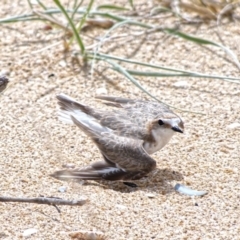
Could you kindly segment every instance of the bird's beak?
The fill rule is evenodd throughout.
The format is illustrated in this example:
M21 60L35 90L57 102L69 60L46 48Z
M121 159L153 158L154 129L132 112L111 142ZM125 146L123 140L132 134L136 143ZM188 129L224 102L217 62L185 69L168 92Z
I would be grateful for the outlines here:
M172 127L172 130L180 133L184 133L182 132L184 131L177 126L173 126L175 127Z

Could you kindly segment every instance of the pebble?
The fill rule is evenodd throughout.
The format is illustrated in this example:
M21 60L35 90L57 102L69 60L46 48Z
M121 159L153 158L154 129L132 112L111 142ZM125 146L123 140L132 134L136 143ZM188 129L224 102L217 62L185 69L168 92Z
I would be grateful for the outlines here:
M104 95L108 94L108 92L106 88L102 87L97 89L96 90L96 95Z
M34 228L28 228L30 229L26 229L23 233L22 236L25 237L31 236L31 235L36 233L38 230Z
M234 123L233 123L227 126L228 129L233 129L240 128L240 123L236 122Z
M66 61L62 60L59 62L59 66L60 66L64 68L68 65L67 64Z
M62 167L65 168L69 168L67 169L74 168L75 168L75 165L70 163L65 163L67 164L63 164Z
M178 88L187 88L189 85L187 81L177 81L179 82L175 82L173 85Z
M156 195L151 193L147 193L146 196L149 198L155 198Z
M66 186L62 186L58 188L58 191L62 193L66 192L67 188Z
M125 206L120 204L116 204L116 207L121 210L126 210L128 208Z

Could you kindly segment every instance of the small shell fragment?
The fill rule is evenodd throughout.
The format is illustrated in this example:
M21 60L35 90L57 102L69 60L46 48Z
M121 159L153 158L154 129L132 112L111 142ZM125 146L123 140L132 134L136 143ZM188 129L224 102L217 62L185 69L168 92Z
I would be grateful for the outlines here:
M240 123L236 122L233 123L227 126L228 129L233 129L240 128Z
M187 81L177 81L179 82L175 82L173 85L178 88L187 88L189 86Z
M185 186L180 184L176 184L174 188L177 192L187 195L192 196L202 196L208 193L207 191L201 191L193 190Z
M107 89L105 87L101 87L101 88L96 89L96 95L107 95L108 93Z
M67 188L66 186L62 186L58 188L58 191L62 193L66 192Z
M156 196L156 195L152 193L148 193L145 195L149 198L155 198Z
M75 168L75 165L70 163L65 163L67 164L63 164L62 167L65 168L72 169L70 168Z
M125 206L120 204L116 204L116 207L120 210L126 210L128 208Z
M22 236L24 237L28 237L32 235L33 234L35 234L38 230L34 228L28 228L30 229L26 229L23 233Z

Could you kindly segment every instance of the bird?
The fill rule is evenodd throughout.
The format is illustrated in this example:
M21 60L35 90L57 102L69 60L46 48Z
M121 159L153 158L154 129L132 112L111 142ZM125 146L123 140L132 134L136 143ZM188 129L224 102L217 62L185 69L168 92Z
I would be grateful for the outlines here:
M150 155L164 147L169 141L175 132L183 133L184 129L184 124L180 117L174 113L164 104L157 102L141 100L135 100L118 97L104 96L97 96L96 98L104 101L106 105L113 107L113 111L96 109L80 103L65 94L62 93L57 95L58 103L60 107L59 118L63 122L77 125L85 134L91 138L98 148L103 156L103 160L94 163L86 167L69 170L60 170L50 175L60 180L67 180L71 179L80 180L107 180L112 181L137 180L145 176L156 168L156 162Z
M161 103L153 101L135 100L117 97L105 96L96 96L96 99L104 100L106 105L116 108L112 111L102 110L90 107L80 103L65 94L59 94L57 97L60 108L59 116L59 120L67 123L74 124L70 116L73 115L79 115L96 120L102 125L114 130L117 135L124 136L131 138L144 140L143 146L147 153L152 154L161 149L169 142L171 138L176 132L183 133L184 129L184 124L180 117L174 113L165 105Z

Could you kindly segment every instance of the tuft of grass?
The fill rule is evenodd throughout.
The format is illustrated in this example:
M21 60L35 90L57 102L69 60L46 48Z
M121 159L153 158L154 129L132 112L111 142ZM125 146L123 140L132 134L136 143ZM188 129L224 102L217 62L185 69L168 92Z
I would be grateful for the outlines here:
M235 53L229 48L217 42L191 35L187 33L180 31L176 28L160 27L156 24L150 23L145 19L133 16L121 16L121 12L127 12L130 10L136 10L132 0L128 1L130 7L124 7L111 4L105 5L94 6L94 0L90 0L87 6L83 7L83 0L74 0L71 6L67 8L62 4L60 0L53 0L57 8L51 8L44 4L41 0L37 0L38 6L43 10L37 11L33 10L36 6L32 5L31 1L27 0L31 11L27 14L9 17L10 18L0 19L0 24L8 24L20 21L46 21L53 25L57 25L66 32L72 34L72 36L68 42L66 49L68 49L75 41L79 47L79 53L84 60L91 60L92 64L92 70L94 70L94 64L100 61L103 61L108 64L110 68L121 74L135 86L148 95L158 101L161 101L145 89L135 77L137 76L152 77L190 77L219 79L225 81L229 81L240 84L240 79L228 76L221 76L189 71L158 65L151 64L108 54L102 52L102 46L107 39L111 38L111 34L114 34L118 28L125 26L130 27L134 26L142 30L142 35L153 34L157 32L161 32L167 35L171 35L196 44L200 46L213 46L219 48L227 54L232 59L234 64L240 69L240 63ZM110 28L106 30L99 43L95 45L93 50L85 43L81 33L84 25L88 24L88 18L100 18L113 21L113 24ZM168 6L160 6L150 10L150 16L166 12L175 14L176 18L182 19L183 17ZM67 21L67 24L62 23L55 15L59 15L60 14L65 17ZM137 66L145 67L140 71L130 69L133 64ZM123 68L122 63L127 64L127 68ZM159 12L155 11L160 8Z
M81 53L84 58L85 52L85 47L83 42L81 38L77 28L75 26L72 20L63 6L60 2L59 0L53 0L54 2L59 8L68 21L68 22L72 29L77 42L80 48ZM88 15L89 10L87 10L80 23L80 25L83 24L86 18L87 13ZM90 7L92 6L93 0L91 0L89 6Z

